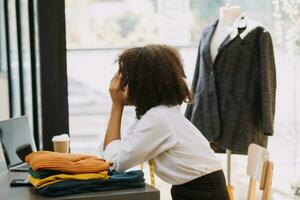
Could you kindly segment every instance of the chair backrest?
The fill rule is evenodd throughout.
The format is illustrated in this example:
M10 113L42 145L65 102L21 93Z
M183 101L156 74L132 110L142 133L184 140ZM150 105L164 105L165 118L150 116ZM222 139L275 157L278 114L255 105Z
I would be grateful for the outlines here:
M260 146L255 144L251 144L248 149L248 158L247 173L250 177L249 189L248 194L248 200L255 200L256 198L256 182L260 182L260 184L259 188L263 191L262 200L269 200L271 197L271 188L272 182L273 168L273 164L269 159L269 152L264 148Z
M247 174L254 179L259 182L261 179L265 162L269 160L269 152L264 148L258 145L254 144L250 144L249 148L248 149L248 159L247 170Z

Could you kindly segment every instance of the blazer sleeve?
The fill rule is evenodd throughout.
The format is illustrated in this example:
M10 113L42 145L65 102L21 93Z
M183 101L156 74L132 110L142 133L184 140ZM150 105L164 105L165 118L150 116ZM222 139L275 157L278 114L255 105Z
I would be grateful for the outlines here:
M273 135L273 128L275 111L276 85L276 73L274 56L272 40L269 32L265 31L260 35L259 41L260 55L260 77L261 99L261 105L262 123L263 131L265 135Z
M200 60L201 41L202 40L200 40L198 48L198 50L196 62L194 73L191 89L191 92L194 94L196 90L197 85L199 77ZM188 104L185 112L185 117L190 120L191 120L193 107L193 104Z

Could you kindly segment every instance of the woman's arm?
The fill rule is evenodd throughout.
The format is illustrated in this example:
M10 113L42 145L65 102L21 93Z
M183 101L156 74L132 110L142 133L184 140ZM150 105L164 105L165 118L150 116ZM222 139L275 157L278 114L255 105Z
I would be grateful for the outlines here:
M174 146L178 143L174 135L171 127L162 113L154 112L145 114L139 121L138 120L132 128L131 126L130 134L125 138L120 139L122 140L117 139L108 144L105 149L103 153L103 158L113 163L112 169L119 171L124 171L132 167L150 159L154 158L158 155Z
M112 141L118 139L120 139L120 131L122 114L123 110L123 106L119 105L115 105L113 104L112 106L111 113L107 129L104 141L104 148Z
M177 144L177 141L174 137L171 128L165 118L161 113L149 113L144 115L135 126L130 136L124 139L120 140L120 130L122 114L124 106L128 104L128 90L131 88L125 87L125 93L120 89L121 75L116 74L112 80L110 86L110 92L113 104L110 118L105 138L104 145L103 158L113 163L112 168L118 171L123 171L142 162L153 158Z
M106 133L104 141L104 149L111 141L115 140L120 139L120 135L121 121L123 109L127 101L128 87L128 86L125 87L125 91L124 93L121 89L121 85L122 75L118 73L116 73L112 79L110 84L109 91L111 96L112 102L112 106L111 113Z

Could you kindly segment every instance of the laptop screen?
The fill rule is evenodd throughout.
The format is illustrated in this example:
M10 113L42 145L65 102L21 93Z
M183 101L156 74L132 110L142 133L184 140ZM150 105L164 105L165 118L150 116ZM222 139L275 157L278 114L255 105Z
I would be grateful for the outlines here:
M29 124L28 117L24 116L24 117L15 118L3 121L0 121L0 140L2 148L3 153L8 167L14 166L18 164L22 163L22 161L20 157L20 150L23 151L24 147L28 149L28 147L32 149L34 151L36 151L36 147L33 138L33 136L30 130Z

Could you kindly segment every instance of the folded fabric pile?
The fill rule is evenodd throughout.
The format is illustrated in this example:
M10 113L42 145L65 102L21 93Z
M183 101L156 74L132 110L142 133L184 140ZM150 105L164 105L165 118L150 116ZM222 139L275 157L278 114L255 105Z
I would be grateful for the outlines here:
M86 173L96 173L109 170L110 164L103 159L93 155L74 154L45 151L38 151L30 154L26 156L25 161L32 167L33 171L37 171L45 169L69 173L71 174Z
M25 160L32 167L28 170L30 175L28 179L32 185L36 188L39 193L45 196L51 196L53 197L90 192L123 189L128 188L141 187L145 187L144 173L140 170L124 172L109 171L110 163L96 156L77 154L72 154L43 151L37 151L28 155Z

